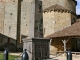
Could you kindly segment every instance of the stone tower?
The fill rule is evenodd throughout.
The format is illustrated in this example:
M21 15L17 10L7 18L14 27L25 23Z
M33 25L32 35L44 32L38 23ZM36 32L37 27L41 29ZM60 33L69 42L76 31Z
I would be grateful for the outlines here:
M48 1L48 0L43 0L43 4L44 10L42 11L44 11L43 15L43 19L44 31L44 37L45 37L57 31L64 29L64 28L69 26L75 22L76 22L76 17L77 19L76 15L77 17L76 12L76 4L77 4L75 0L52 0ZM46 3L44 2L46 1ZM47 4L48 4L48 5L47 6Z
M74 11L75 13L76 8L75 10L76 6L76 3L77 5L76 0L41 0L43 1L43 5L45 9L46 8L56 4L58 4L69 9Z
M51 34L64 28L69 26L75 22L76 20L76 4L77 4L75 0L42 0L43 10L43 33L44 37L45 37ZM14 43L15 39L16 41L17 34L16 36L17 28L17 14L18 0L0 0L0 13L1 11L0 16L0 34L1 32L0 40L4 40L5 43L8 39L9 36L11 43ZM34 0L22 0L21 5L21 22L20 26L21 24L21 31L20 29L21 34L20 32L21 39L25 37L29 36L29 23L31 15L30 11L31 9L31 2Z
M64 28L69 26L74 23L76 19L76 5L77 5L77 2L75 0L41 0L43 2L43 10L45 10L46 9L47 12L43 13L43 21L44 22L43 25L45 26L43 28L44 29L44 37L48 36L48 35L50 35L51 33L58 31ZM47 8L50 8L51 7L52 8L51 6L55 6L55 7L58 6L56 11L51 11L51 10L49 10L47 11ZM27 3L29 3L34 0L33 0L26 1L26 0L23 1L26 1ZM61 23L58 21L58 19L61 20L62 23ZM67 20L68 22L65 24L65 20ZM58 26L59 25L59 22L61 24L61 26ZM64 15L66 15L64 18L62 18ZM56 22L52 20L56 20ZM61 12L61 9L63 12ZM63 11L63 10L66 10L66 11ZM59 8L60 6L61 8ZM46 25L46 23L48 24ZM55 25L54 23L56 23ZM53 10L54 10L54 7ZM49 19L50 16L50 19ZM59 10L57 11L57 10ZM49 12L47 13L47 12ZM54 22L52 23L52 22ZM58 22L58 24L57 23ZM59 8L59 9L58 8ZM60 13L61 12L61 13ZM57 19L57 20L56 19ZM50 20L51 20L51 21ZM69 20L69 21L68 20ZM52 24L53 24L53 25ZM65 25L64 24L65 24Z

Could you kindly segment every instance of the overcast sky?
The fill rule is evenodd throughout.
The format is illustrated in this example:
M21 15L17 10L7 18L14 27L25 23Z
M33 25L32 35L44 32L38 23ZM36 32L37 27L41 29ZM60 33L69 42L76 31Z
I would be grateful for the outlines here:
M75 0L77 1L76 12L79 16L80 14L80 0Z

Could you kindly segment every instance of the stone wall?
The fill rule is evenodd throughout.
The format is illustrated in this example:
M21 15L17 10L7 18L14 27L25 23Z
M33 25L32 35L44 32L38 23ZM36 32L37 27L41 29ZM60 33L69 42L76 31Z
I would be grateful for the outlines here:
M76 12L76 5L74 1L72 0L41 0L43 3L43 9L44 9L53 5L57 4L62 6L75 12ZM28 3L30 3L34 0L22 0Z
M62 6L75 12L76 12L76 6L74 1L70 0L42 0L43 2L43 7L44 9L53 5L57 4Z
M7 40L9 36L13 42L14 39L15 41L17 36L17 34L16 36L17 32L17 14L18 4L18 0L0 0L0 32L3 36L4 34L3 39L4 40L8 41ZM54 32L64 28L65 27L70 26L71 21L71 17L70 13L66 13L62 12L64 13L56 12L54 14L54 11L50 12L43 13L44 16L43 17L44 22L43 20L44 24L44 37L45 37L53 33ZM31 9L30 5L33 0L22 0L21 5L22 3L21 7L21 11L22 9L21 14L21 37L23 38L27 36L28 36L29 32L29 22L31 17L30 13L31 15L30 10ZM43 9L44 9L53 5L58 4L75 12L75 7L76 9L75 5L74 1L73 3L72 0L42 0L43 4ZM7 37L4 37L5 35ZM71 3L72 1L72 5ZM73 17L75 17L74 15ZM2 38L0 39L2 40Z
M6 2L5 5L5 13L4 26L4 35L5 35L14 39L16 39L16 35L17 27L17 3L13 2Z
M30 14L30 8L31 10L30 4L25 2L25 1L22 2L21 11L22 9L21 14L21 35L24 36L28 36L29 32L29 22L31 17Z
M76 51L76 40L74 39L70 39L72 38L67 37L67 40L64 36L63 38L56 38L52 39L51 46L50 47L50 51L51 53L49 54L56 54L58 50L59 51L64 51L64 46L63 48L64 45L62 41L63 40L65 39L67 41L66 46L66 50L71 49L72 51ZM69 38L69 39L68 40L68 38Z
M43 13L43 17L44 15L43 20L43 25L44 33L44 37L45 37L53 33L54 31L54 26L55 22L54 17L54 11L50 11L52 12L47 12ZM47 17L48 17L48 18L47 19Z
M10 38L10 39L14 44L13 40L16 40L17 34L17 16L18 4L17 0L9 0L11 1L7 0L5 2L1 1L3 2L0 2L0 7L1 5L0 12L1 10L0 16L1 14L0 19L0 31L1 35L4 35L2 36L6 43L8 39L9 36ZM28 4L24 1L22 2L21 11L22 9L21 14L21 37L23 37L23 38L27 36L28 34L29 24L30 14L29 10L30 12L30 4ZM5 36L5 37L4 38L4 36ZM1 39L2 41L2 38Z
M71 22L72 20L71 24L75 23L77 20L77 16L76 16L72 14L71 17Z
M4 12L5 10L4 3L2 2L0 2L0 33L2 33L3 35L4 30L3 32L4 26L4 14L5 16Z
M43 17L44 15L43 19L44 31L44 37L45 37L57 31L64 29L66 27L70 26L71 24L71 13L66 12L62 12L54 11L56 12L52 11L51 12L47 12L43 13ZM47 19L47 17L48 17L48 18Z
M4 17L5 13L5 9L4 4L5 6L4 2L1 1L0 4L0 43L2 43L3 42L3 38L2 34L4 33L4 19L5 15ZM0 44L0 45L1 45L2 44Z
M54 25L54 32L61 30L69 26L71 26L71 13L65 12L55 12L54 15L55 24Z

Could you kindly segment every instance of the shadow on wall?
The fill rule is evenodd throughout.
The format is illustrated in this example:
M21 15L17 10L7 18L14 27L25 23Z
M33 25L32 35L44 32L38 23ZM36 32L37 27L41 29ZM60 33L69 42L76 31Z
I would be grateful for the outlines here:
M29 37L25 35L21 35L21 39L25 38Z
M14 52L18 51L18 49L16 45L17 45L17 40L7 36L0 33L0 51L5 51L3 50L7 47L9 51ZM21 34L21 39L26 38L28 36L22 35ZM22 52L23 48L22 44L21 42L21 47L19 48Z

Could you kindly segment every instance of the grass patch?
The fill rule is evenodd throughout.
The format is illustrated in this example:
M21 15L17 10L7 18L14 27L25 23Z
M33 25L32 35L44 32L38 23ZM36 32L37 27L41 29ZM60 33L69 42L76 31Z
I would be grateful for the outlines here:
M0 60L3 60L3 54L0 54Z
M9 55L8 59L9 57L9 60L15 60L15 58L20 58L20 56ZM4 58L4 54L0 53L0 60L3 60Z

